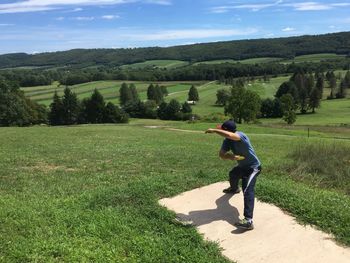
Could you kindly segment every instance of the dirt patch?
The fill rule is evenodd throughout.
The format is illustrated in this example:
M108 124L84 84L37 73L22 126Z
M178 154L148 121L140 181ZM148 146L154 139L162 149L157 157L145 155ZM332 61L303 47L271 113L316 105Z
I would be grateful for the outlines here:
M68 172L72 172L76 171L76 169L67 167L66 166L51 164L43 162L39 162L31 166L29 166L21 167L22 170L33 171L38 171L47 173L49 172L58 170Z

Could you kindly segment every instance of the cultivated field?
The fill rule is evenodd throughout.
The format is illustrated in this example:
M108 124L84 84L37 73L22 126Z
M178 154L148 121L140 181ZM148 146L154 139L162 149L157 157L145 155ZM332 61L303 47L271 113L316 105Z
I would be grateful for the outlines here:
M123 69L133 69L152 68L163 68L170 69L188 65L190 63L189 62L177 60L150 60L140 63L128 64L122 66Z

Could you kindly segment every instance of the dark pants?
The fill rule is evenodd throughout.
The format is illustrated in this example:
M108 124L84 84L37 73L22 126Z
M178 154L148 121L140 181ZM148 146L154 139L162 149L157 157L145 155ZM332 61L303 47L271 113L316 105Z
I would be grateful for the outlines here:
M254 189L257 177L260 174L261 170L261 166L260 166L256 168L244 168L236 166L230 171L229 175L229 179L230 185L232 189L237 189L238 187L239 179L242 179L242 189L244 196L244 217L248 219L252 219L253 217L254 204L255 194Z

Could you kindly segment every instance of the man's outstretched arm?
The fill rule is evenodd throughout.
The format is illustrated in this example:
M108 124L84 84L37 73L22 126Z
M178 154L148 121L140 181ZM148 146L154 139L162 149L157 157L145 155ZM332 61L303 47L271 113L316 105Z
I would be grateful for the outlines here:
M227 131L220 129L214 129L210 128L206 130L205 133L215 133L219 135L228 139L236 141L240 141L241 140L240 136L236 133L228 131Z

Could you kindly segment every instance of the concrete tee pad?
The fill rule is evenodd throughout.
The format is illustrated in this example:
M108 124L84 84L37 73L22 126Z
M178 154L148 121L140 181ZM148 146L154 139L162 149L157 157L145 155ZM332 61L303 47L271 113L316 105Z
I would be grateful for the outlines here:
M261 202L255 200L254 221L255 229L251 231L241 231L234 226L243 212L243 193L232 196L221 191L228 186L228 182L221 182L186 192L172 198L167 198L160 200L160 204L176 212L178 219L183 222L190 221L207 240L218 242L223 251L223 255L230 259L240 263L255 263L259 262L280 263L310 263L314 262L321 263L327 263L331 262L342 263L350 263L350 248L346 248L336 244L331 236L320 231L310 226L303 226L297 223L293 217L285 213L276 206Z

